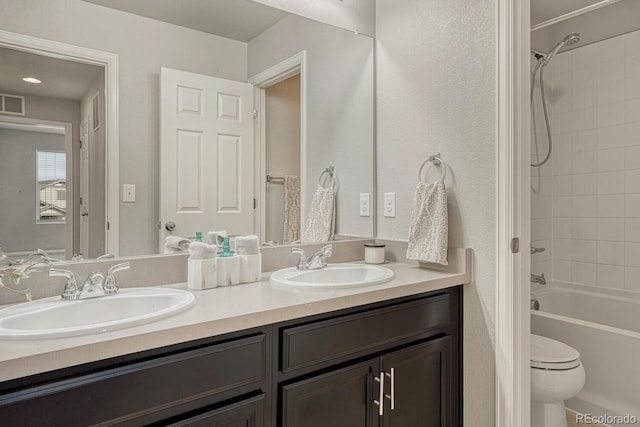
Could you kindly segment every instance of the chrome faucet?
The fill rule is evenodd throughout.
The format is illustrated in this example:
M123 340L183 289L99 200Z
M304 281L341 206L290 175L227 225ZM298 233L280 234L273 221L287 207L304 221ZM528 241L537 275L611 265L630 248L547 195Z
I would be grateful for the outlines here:
M68 270L51 268L49 271L49 276L54 277L58 276L66 278L65 288L61 296L62 299L69 301L87 298L92 298L117 294L119 291L114 273L131 268L129 262L117 264L108 269L106 276L100 272L90 273L80 290L74 273Z
M323 247L317 252L313 254L307 258L303 249L296 247L292 248L291 252L299 255L298 264L297 262L296 268L299 270L303 270L318 269L325 268L327 265L326 258L332 256L332 245L330 244Z
M535 274L531 273L533 274L530 274L530 281L533 283L538 283L542 285L546 285L546 279L544 275L544 274L539 275Z

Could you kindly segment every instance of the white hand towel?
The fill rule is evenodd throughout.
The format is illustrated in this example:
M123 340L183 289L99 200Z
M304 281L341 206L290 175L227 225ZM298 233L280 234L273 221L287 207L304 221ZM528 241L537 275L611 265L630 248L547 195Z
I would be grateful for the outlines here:
M201 242L192 242L189 246L189 259L194 260L201 260L212 259L217 256L217 245L211 245Z
M237 236L235 239L235 250L238 255L254 255L259 253L259 241L258 236L254 235L249 235L245 236Z
M216 246L222 247L223 243L224 237L228 237L227 231L222 230L224 231L210 231L207 233L207 237L206 239L208 244L218 245Z
M302 243L326 242L333 239L335 228L335 194L333 189L318 186L312 200L304 232L301 239Z
M189 239L177 236L167 236L165 239L165 249L174 249L184 251L188 249L190 243Z
M448 214L446 189L442 179L432 183L426 183L420 182L416 188L414 198L410 221L408 248L406 258L414 260L436 263L443 265L448 265L447 259L448 239Z
M298 176L284 175L284 210L283 233L283 244L289 244L299 239L300 231L300 177Z

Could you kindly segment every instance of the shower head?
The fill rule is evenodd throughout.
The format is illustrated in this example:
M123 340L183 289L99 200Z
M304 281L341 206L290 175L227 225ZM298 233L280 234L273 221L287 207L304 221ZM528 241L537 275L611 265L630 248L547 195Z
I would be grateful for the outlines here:
M547 65L553 56L555 56L559 51L561 49L566 46L573 46L578 43L579 43L580 39L580 35L576 33L573 33L568 35L554 47L552 51L545 56L543 64Z

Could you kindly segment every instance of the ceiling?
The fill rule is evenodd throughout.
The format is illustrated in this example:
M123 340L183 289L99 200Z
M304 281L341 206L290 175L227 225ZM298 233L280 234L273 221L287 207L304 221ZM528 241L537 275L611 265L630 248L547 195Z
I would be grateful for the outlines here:
M250 0L84 0L84 1L165 22L244 42L249 41L288 15L288 13Z
M601 2L603 0L531 0L531 24L532 26L567 13Z
M84 95L99 72L103 71L103 67L76 62L68 61L11 49L0 47L0 92L18 95L34 95L73 100L81 100ZM22 77L34 77L42 81L41 85L23 82Z

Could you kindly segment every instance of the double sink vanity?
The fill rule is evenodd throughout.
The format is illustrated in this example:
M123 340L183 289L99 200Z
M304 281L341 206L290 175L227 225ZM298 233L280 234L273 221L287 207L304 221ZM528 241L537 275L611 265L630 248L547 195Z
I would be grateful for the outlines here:
M74 301L62 301L57 297L8 307L0 320L0 378L0 418L10 425L249 425L261 426L394 425L458 425L460 420L461 372L461 285L470 282L467 250L454 250L452 269L440 272L402 263L387 263L384 267L355 263L338 263L314 270L281 269L272 274L263 273L261 282L190 292L184 283L135 288L123 287L117 295ZM24 335L4 335L19 328Z

